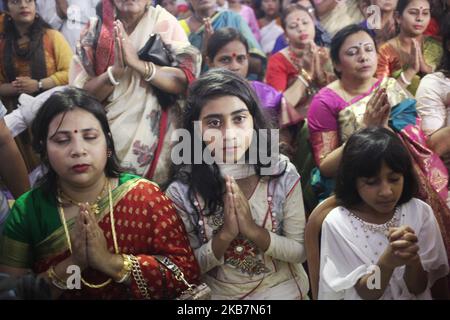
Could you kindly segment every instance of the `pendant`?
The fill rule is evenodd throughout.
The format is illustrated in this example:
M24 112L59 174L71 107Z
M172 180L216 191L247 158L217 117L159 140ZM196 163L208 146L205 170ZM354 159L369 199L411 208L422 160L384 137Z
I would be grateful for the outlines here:
M96 202L94 205L90 206L91 212L92 212L96 215L99 215L100 211L99 206Z

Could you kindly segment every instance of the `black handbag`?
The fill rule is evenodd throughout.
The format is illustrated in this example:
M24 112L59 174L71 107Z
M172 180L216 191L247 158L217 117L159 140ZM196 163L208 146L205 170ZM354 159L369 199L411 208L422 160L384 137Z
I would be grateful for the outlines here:
M174 55L168 45L164 43L159 34L151 34L148 40L144 46L138 52L138 56L140 60L152 62L160 66L172 66L175 64L175 60Z

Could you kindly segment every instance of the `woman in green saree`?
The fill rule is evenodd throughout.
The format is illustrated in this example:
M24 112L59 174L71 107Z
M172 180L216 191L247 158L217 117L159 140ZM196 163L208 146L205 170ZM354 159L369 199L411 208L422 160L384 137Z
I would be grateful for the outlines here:
M153 255L167 256L181 269L189 282L195 281L199 275L199 268L188 242L184 228L170 200L151 182L136 176L120 172L110 131L102 105L82 90L76 89L67 89L53 95L44 103L32 126L34 140L33 145L49 169L40 186L25 194L17 200L6 222L0 242L0 271L15 276L21 276L30 270L44 278L52 285L54 298L67 299L153 299L175 297L184 287L172 274L159 264Z

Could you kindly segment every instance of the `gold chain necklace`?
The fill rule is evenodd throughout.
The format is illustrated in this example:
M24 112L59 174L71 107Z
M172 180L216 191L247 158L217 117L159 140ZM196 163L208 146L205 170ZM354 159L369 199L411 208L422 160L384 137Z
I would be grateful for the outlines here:
M113 212L112 194L111 190L111 186L108 179L106 183L108 190L109 203L110 211L110 218L112 234L114 244L115 254L119 254L117 239L115 228L115 224ZM68 244L69 251L72 255L72 249L71 242L63 207L60 204L59 209L60 218L65 232L66 239ZM91 288L98 289L103 287L111 283L112 279L110 278L106 281L100 284L92 284L88 282L81 277L81 280L83 284ZM58 202L61 203L61 198L58 194Z
M100 211L99 212L99 207L98 203L101 199L106 189L108 181L108 179L106 179L102 189L98 196L96 197L96 201L92 204L88 202L87 203L91 211L98 215ZM61 197L65 200L66 200L73 205L80 207L83 203L76 201L66 194L61 190L60 191Z

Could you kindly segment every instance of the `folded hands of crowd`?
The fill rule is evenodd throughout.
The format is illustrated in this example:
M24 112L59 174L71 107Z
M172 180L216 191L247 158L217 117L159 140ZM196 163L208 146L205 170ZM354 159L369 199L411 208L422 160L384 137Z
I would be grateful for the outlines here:
M199 297L195 288L201 288L209 299L237 300L380 299L449 299L450 215L449 175L450 160L450 1L444 0L96 0L3 0L0 4L0 177L0 299L171 299L188 294Z

